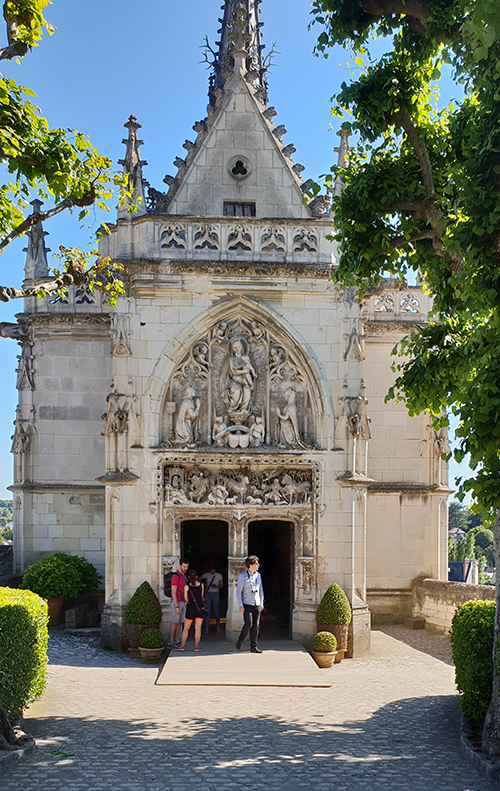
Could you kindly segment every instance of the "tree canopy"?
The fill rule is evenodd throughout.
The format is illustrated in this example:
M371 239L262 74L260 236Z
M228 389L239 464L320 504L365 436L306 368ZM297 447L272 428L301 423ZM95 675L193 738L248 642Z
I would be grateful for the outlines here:
M82 220L94 205L106 209L106 201L111 197L113 184L122 190L121 201L127 196L128 185L123 174L113 173L110 159L100 154L83 133L72 129L51 128L34 101L35 93L12 79L0 75L0 159L6 170L6 177L0 185L0 255L13 240L29 231L32 226L65 211L76 211ZM60 265L54 269L53 276L30 290L11 286L0 286L0 302L34 293L41 295L49 290L58 290L71 283L102 287L108 291L112 300L120 290L119 269L100 257L95 250L83 251L77 248L60 248ZM43 32L52 34L55 30L43 15L51 0L6 0L2 5L7 43L0 50L0 60L24 58L39 43ZM28 206L34 198L49 202L51 206L43 212L38 205L32 213Z
M321 54L338 42L350 50L360 75L349 84L343 84L332 112L359 136L359 144L352 150L341 176L344 188L333 200L335 235L340 251L339 267L334 276L337 282L367 291L381 285L388 272L402 283L411 269L434 297L434 313L430 323L415 330L400 343L396 382L388 396L403 399L412 415L428 409L437 424L446 424L449 407L459 417L457 461L469 454L474 476L462 483L462 495L469 490L479 508L494 515L500 505L500 4L494 0L312 0L313 22L323 27L316 46ZM500 684L496 675L492 705L488 714L483 745L492 754L500 754ZM462 97L442 107L438 99L439 82L444 68L450 69ZM500 518L496 517L495 532L500 547ZM334 166L326 181L330 184L339 172Z

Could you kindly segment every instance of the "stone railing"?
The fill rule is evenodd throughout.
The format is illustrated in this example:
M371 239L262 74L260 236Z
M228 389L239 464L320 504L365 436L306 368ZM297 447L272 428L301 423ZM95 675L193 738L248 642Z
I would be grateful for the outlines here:
M110 311L107 301L108 296L106 292L99 289L91 290L86 286L68 285L66 294L61 294L55 293L48 295L41 300L37 298L30 298L26 300L26 312L31 313L98 313Z
M451 628L451 622L456 609L460 605L473 599L477 599L485 601L495 601L495 586L483 585L474 585L463 583L420 578L413 583L413 617L420 616L426 618L426 628L446 634Z
M429 312L432 306L432 298L424 293L420 287L410 287L406 290L394 290L388 289L363 301L362 306L362 316L365 321L404 322L410 321L419 323L428 321Z
M199 218L188 219L172 217L161 224L156 224L155 248L160 250L160 258L172 261L248 261L280 263L319 264L330 267L333 263L333 245L326 237L331 231L331 223L318 221L294 221L277 219L263 220L249 217Z

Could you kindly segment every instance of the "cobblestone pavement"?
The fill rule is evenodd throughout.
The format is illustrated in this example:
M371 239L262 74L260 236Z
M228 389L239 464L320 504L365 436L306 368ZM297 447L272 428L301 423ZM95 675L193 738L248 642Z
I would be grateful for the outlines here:
M459 717L448 638L395 626L373 632L371 657L361 660L347 660L323 673L331 673L333 684L330 689L231 687L156 687L157 668L99 649L95 639L51 633L47 691L27 714L27 730L35 735L39 748L34 756L1 769L0 788L4 791L125 791L147 787L148 791L187 791L195 786L206 791L228 791L246 786L277 791L292 787L328 791L492 791L496 787L481 777L458 751Z

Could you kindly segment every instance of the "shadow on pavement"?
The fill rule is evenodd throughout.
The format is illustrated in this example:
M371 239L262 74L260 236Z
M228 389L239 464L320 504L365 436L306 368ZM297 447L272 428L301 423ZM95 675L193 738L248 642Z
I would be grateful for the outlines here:
M439 696L398 700L381 708L366 720L352 720L337 726L326 721L332 701L330 695L325 701L324 711L318 711L308 726L294 720L270 717L215 717L186 718L181 711L165 711L164 722L59 718L33 719L28 723L35 738L42 740L36 757L9 768L2 782L2 791L16 791L21 788L43 791L65 791L76 783L96 791L118 791L146 787L151 791L195 787L208 790L246 787L282 790L288 786L341 791L430 791L492 791L493 787L458 753L458 702L455 696Z

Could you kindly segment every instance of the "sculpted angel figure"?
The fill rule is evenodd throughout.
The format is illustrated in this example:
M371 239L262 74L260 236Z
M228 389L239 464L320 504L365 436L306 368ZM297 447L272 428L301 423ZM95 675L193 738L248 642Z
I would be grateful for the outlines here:
M244 412L248 410L253 396L254 384L257 374L248 356L242 339L236 338L230 343L231 356L228 365L226 377L225 401L229 409L236 410Z
M298 427L296 403L296 391L292 388L288 388L285 393L286 403L282 413L278 407L276 410L279 420L278 437L278 444L287 447L305 447L301 441Z
M194 443L196 436L196 427L201 404L200 398L196 398L196 393L193 387L189 385L185 388L183 395L183 399L179 408L175 424L175 434L178 441L190 444Z

